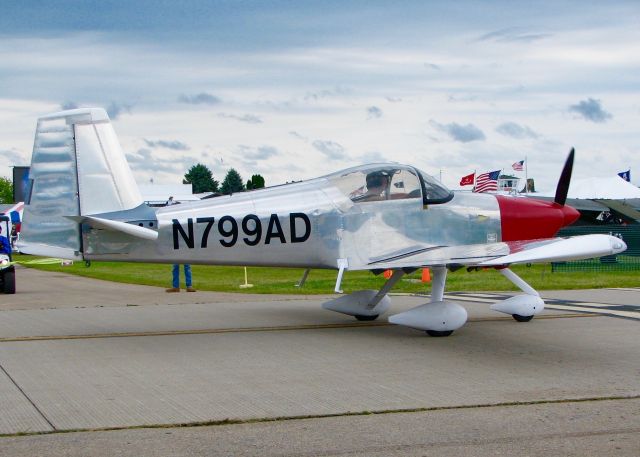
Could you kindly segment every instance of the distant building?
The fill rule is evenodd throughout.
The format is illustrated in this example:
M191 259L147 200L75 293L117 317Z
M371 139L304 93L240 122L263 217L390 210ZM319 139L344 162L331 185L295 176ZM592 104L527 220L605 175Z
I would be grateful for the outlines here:
M506 175L500 175L498 181L498 191L500 192L513 193L517 193L519 186L520 178L514 176Z

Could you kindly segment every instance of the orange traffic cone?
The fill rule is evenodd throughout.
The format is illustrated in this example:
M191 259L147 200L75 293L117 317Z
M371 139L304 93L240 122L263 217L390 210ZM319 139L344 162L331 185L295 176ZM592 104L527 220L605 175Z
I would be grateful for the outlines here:
M424 283L427 282L431 282L430 269L428 268L423 268L422 273L421 281Z

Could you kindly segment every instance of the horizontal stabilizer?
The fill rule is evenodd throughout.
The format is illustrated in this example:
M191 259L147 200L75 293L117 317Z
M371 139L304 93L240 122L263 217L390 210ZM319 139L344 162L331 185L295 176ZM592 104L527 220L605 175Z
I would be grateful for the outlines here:
M94 228L123 233L132 236L143 239L154 241L158 239L158 232L154 230L135 225L129 223L90 216L66 216L66 217L79 223L84 223Z
M19 240L17 244L19 252L22 254L26 254L61 259L65 259L81 261L83 258L81 252L68 248L40 243Z

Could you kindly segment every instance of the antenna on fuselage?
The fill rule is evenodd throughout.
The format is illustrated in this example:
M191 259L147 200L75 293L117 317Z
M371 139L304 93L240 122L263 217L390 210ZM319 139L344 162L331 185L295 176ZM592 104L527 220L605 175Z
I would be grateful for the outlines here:
M554 200L554 202L561 206L564 206L567 198L571 178L574 159L575 152L575 148L572 148L567 158L563 169L559 179Z

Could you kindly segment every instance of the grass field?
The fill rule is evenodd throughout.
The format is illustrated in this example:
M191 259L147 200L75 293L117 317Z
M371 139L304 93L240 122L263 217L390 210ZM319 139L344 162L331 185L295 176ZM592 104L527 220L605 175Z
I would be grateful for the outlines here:
M244 283L244 269L240 267L228 267L192 265L194 287L200 290L270 294L326 294L333 293L337 272L332 270L312 270L303 288L294 287L303 274L303 269L249 267L248 280L254 287L241 290L240 285ZM29 256L16 255L14 259L27 267L66 273L117 282L169 287L171 282L171 265L116 262L92 262L90 268L80 261L68 266L62 266L60 261ZM574 272L551 272L551 265L545 264L530 266L513 266L513 270L536 289L545 290L619 287L640 287L640 275L638 271ZM496 270L490 269L471 272L462 269L448 274L446 291L495 291L518 290ZM365 271L346 271L343 279L342 288L347 293L359 290L380 288L385 280L382 275L377 276ZM394 288L394 292L424 293L430 290L430 283L420 283L421 272L419 271L402 279Z

